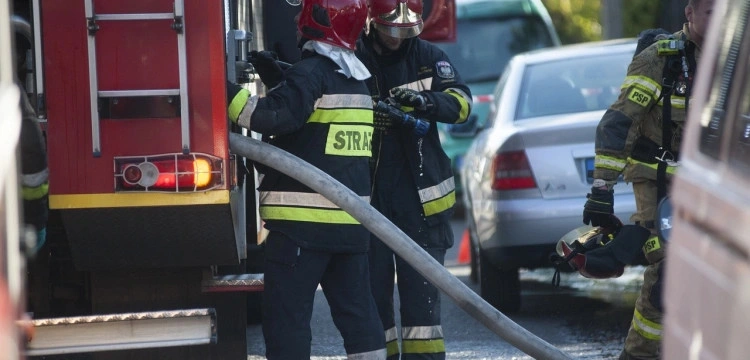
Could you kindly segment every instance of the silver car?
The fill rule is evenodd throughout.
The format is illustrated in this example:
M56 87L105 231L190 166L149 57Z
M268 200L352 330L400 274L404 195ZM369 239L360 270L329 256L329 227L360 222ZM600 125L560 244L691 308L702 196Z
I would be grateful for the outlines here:
M553 267L550 257L558 240L569 231L582 225L583 207L592 182L595 130L604 112L617 98L636 46L634 38L571 45L516 55L507 66L496 87L487 123L479 132L467 153L461 171L464 190L463 198L471 242L471 278L480 282L481 297L503 312L514 312L520 310L521 296L519 268ZM625 223L636 208L631 186L621 181L615 188L615 213Z

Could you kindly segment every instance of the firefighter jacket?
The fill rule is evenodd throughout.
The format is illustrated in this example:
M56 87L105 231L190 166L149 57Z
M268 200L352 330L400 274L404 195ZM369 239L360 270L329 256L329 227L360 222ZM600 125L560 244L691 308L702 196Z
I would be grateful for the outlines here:
M369 157L373 123L372 101L365 83L338 73L339 66L327 57L305 51L301 60L284 72L285 80L264 97L250 96L248 91L235 86L228 86L229 118L244 127L263 134L264 140L304 160L337 180L368 202L370 194ZM269 167L264 167L260 187L260 214L268 230L282 232L296 242L300 247L318 250L340 252L365 252L369 246L369 231L350 215L318 193L296 180Z
M686 110L696 63L700 56L700 47L691 41L687 25L684 25L683 30L673 34L675 39L685 40L685 58L689 75L686 80L681 69L677 73L674 90L671 94L671 121L663 121L663 91L670 89L664 85L665 65L671 56L659 55L657 43L652 44L634 57L628 69L619 97L606 112L598 125L595 144L596 150L594 178L615 181L621 173L626 181L656 181L658 161L657 157L676 162L686 115ZM671 126L672 139L663 139L662 125ZM673 174L677 164L669 161L666 172L668 178ZM664 144L668 144L662 141L667 141L672 150L665 154L660 148ZM681 56L676 56L677 60L682 61Z
M41 128L36 118L36 114L27 97L25 90L21 87L21 98L20 105L22 112L22 122L20 143L21 147L21 183L25 223L33 226L38 230L45 229L48 217L48 193L49 185L48 180L49 174L45 142Z
M400 152L406 156L418 193L423 211L422 215L430 226L446 221L452 216L455 200L455 185L450 160L443 151L435 122L464 123L468 117L472 106L470 90L463 82L459 74L442 51L430 43L418 38L406 39L400 49L392 54L380 56L373 49L373 39L364 34L358 40L356 53L373 76L366 80L374 101L388 98L392 89L402 87L423 92L433 105L427 112L415 112L414 115L430 122L431 126L425 136L420 138L409 129L403 127L390 129L400 140ZM379 154L387 152L387 148L382 150L381 131L376 131L373 138L373 163L377 164ZM407 111L411 108L402 108Z

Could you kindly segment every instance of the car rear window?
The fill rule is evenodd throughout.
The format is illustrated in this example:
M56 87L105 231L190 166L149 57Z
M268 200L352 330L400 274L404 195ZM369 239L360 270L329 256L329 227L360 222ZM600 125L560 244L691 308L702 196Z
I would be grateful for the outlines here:
M553 46L554 44L548 29L540 19L535 17L511 17L507 18L471 19L458 20L457 25L457 41L453 43L436 43L448 56L453 64L458 70L463 80L468 83L492 80L497 80L511 57L519 53L540 48Z
M517 109L516 120L540 116L556 115L607 109L618 97L621 85L626 75L627 68L632 58L632 51L592 55L582 55L576 57L536 64L528 66L524 73Z

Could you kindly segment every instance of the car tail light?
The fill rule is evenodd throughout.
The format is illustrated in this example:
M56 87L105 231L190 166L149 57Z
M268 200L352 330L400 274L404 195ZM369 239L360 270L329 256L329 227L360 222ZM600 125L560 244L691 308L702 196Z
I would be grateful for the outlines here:
M180 153L149 156L129 157L115 157L115 191L153 191L176 192L203 191L212 189L222 186L224 182L223 169L221 158L205 154L192 153L185 155Z
M491 94L487 94L485 95L477 95L473 96L473 102L476 103L488 103L493 101L493 95Z
M527 157L524 151L498 153L493 160L492 169L493 178L491 186L493 190L511 190L535 188L536 186L532 171Z

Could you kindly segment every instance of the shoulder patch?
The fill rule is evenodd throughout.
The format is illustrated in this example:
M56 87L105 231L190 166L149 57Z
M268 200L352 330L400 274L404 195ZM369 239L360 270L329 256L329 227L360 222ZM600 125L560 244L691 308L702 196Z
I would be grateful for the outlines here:
M651 96L635 87L633 87L628 95L628 100L632 101L642 107L646 107L651 100Z
M451 79L455 77L455 73L452 66L449 62L445 61L440 61L436 63L437 73L437 75L442 78Z

